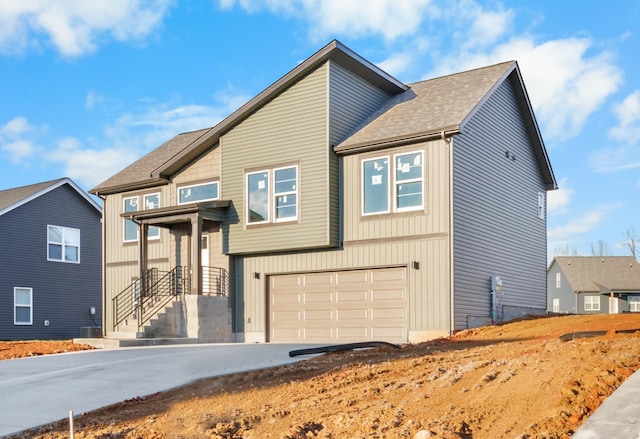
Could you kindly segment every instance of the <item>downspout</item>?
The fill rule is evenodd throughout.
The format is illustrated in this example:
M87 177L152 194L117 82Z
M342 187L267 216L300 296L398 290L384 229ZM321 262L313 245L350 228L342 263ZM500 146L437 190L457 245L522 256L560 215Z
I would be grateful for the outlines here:
M101 238L102 252L101 271L102 305L102 336L106 338L106 333L105 324L107 320L106 317L107 304L106 283L106 224L105 220L106 214L106 197L96 192L96 196L102 200L102 211L101 222L102 234Z
M453 137L446 138L444 130L441 133L441 138L445 143L449 150L449 262L449 280L450 284L449 288L450 318L450 334L453 334L455 330L455 319L454 284L454 222L453 211L454 211L453 198Z

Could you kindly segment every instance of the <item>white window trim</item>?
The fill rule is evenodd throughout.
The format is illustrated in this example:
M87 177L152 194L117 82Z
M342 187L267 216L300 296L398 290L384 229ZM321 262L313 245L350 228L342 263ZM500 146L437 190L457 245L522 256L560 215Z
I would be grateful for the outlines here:
M424 199L425 195L424 184L424 173L425 169L424 160L424 152L420 150L416 151L412 151L394 154L393 159L393 173L392 200L395 212L404 212L424 209ZM421 174L419 178L404 180L400 183L396 180L396 164L398 156L410 155L413 154L419 154L421 161ZM418 182L418 181L422 183L421 198L420 205L403 208L398 208L397 189L398 184Z
M631 312L640 312L640 296L628 296L628 300L630 313Z
M26 326L33 325L33 288L29 287L14 287L14 298L13 302L14 306L14 325L22 326ZM16 319L16 311L18 307L16 303L16 298L17 290L28 290L30 298L29 313L29 322L18 322ZM26 308L26 305L18 305L21 307Z
M249 172L245 172L245 223L249 226L268 224L296 222L300 215L300 198L299 194L300 180L300 168L298 164L293 165L277 166L278 167L260 169ZM267 198L267 207L268 217L266 221L250 222L249 189L249 177L252 175L261 174L266 172L268 189ZM286 169L295 168L296 172L296 178L295 191L291 191L279 193L276 192L275 183L275 171ZM296 212L295 216L278 219L276 213L277 204L275 201L277 196L283 195L296 195Z
M158 192L144 194L126 197L122 199L123 204L122 211L124 213L129 213L125 211L126 201L128 200L135 199L138 210L130 212L138 212L142 210L146 210L146 198L157 195L158 197L158 203L161 207L161 194L162 193ZM123 218L123 242L126 243L137 242L139 239L139 231L137 223L136 225L136 235L135 239L126 239L126 227L127 221L132 221L126 218ZM148 240L159 240L160 238L159 228L157 236L148 236ZM142 201L142 209L140 209L140 204Z
M556 313L560 312L560 299L558 298L554 298L553 301L553 312Z
M559 272L557 273L556 274L556 288L561 288L561 273Z
M585 296L584 301L584 310L587 311L599 311L600 309L600 296ZM589 299L589 301L586 300Z
M196 202L200 202L218 200L220 197L220 185L218 180L213 180L215 181L210 181L202 183L187 185L178 187L176 197L177 195L177 201L176 199L178 205L190 204ZM194 201L182 202L180 200L180 193L182 190L194 188L203 186L212 185L212 184L216 186L216 191L217 189L218 196L213 198L208 198Z
M68 263L79 264L81 256L81 238L80 229L69 227L60 226L54 225L47 225L47 261ZM65 255L65 246L64 235L66 230L73 230L78 232L78 246L77 244L78 252L78 261L66 260ZM62 244L49 241L49 231L51 227L62 229L63 233L62 240ZM62 245L62 259L51 258L49 252L49 244Z
M385 214L416 211L423 210L425 205L425 190L424 185L425 177L425 154L423 150L414 150L405 152L397 153L392 156L384 155L362 159L360 165L361 169L360 186L361 209L360 210L362 216L385 215ZM386 158L389 164L387 169L388 173L387 178L387 208L383 211L365 213L365 196L364 192L365 188L364 180L365 168L365 163L377 160L384 160ZM398 156L412 155L410 154L419 154L421 158L421 177L405 180L400 183L396 180L396 160ZM421 201L420 205L403 208L398 208L397 191L396 189L398 184L417 182L418 181L422 182Z

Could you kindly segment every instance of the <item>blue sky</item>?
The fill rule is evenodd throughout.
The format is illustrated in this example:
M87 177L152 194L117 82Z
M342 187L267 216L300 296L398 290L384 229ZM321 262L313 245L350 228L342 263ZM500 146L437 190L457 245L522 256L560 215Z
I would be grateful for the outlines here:
M0 190L68 176L87 190L178 133L212 126L334 38L406 83L513 59L518 60L560 189L549 194L548 232L550 257L559 252L591 255L591 247L603 240L610 255L629 255L622 243L625 231L632 227L640 234L640 2L634 0L602 2L435 0L199 0L190 2L129 0L0 0Z

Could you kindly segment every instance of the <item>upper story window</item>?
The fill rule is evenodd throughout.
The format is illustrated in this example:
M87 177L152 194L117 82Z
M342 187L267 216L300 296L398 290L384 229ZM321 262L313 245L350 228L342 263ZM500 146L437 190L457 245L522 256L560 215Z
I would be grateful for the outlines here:
M33 293L32 288L16 287L14 289L14 325L32 325L33 305L32 307L33 299Z
M424 178L423 151L393 155L393 162L390 156L383 156L362 161L362 214L366 215L419 210L424 207Z
M75 263L80 263L80 231L79 229L49 225L47 229L48 243L48 247L47 260L52 261Z
M217 181L211 182L185 186L178 188L178 204L184 204L203 201L215 200L219 198L219 184Z
M545 193L543 192L538 192L537 211L538 218L543 219L545 219Z
M279 222L294 221L298 219L298 165L253 171L246 174L246 218L247 224L258 224Z
M160 207L160 193L154 193L141 196L128 197L123 199L123 210L125 213L130 212L135 212L141 210L146 210L158 208ZM124 218L124 242L137 241L138 239L138 226L132 221ZM151 226L148 230L148 239L159 239L159 228ZM140 202L142 202L142 206L140 206Z
M556 273L556 288L560 288L561 286L561 273L557 272L559 273Z

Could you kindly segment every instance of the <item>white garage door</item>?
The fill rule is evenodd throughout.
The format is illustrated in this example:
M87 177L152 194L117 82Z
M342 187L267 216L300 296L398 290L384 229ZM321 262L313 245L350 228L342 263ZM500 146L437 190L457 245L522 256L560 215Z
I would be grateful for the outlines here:
M407 291L406 269L402 267L316 273L277 275L269 277L269 313L270 319L269 340L273 342L338 342L383 341L402 343L407 341L408 322L407 311Z

